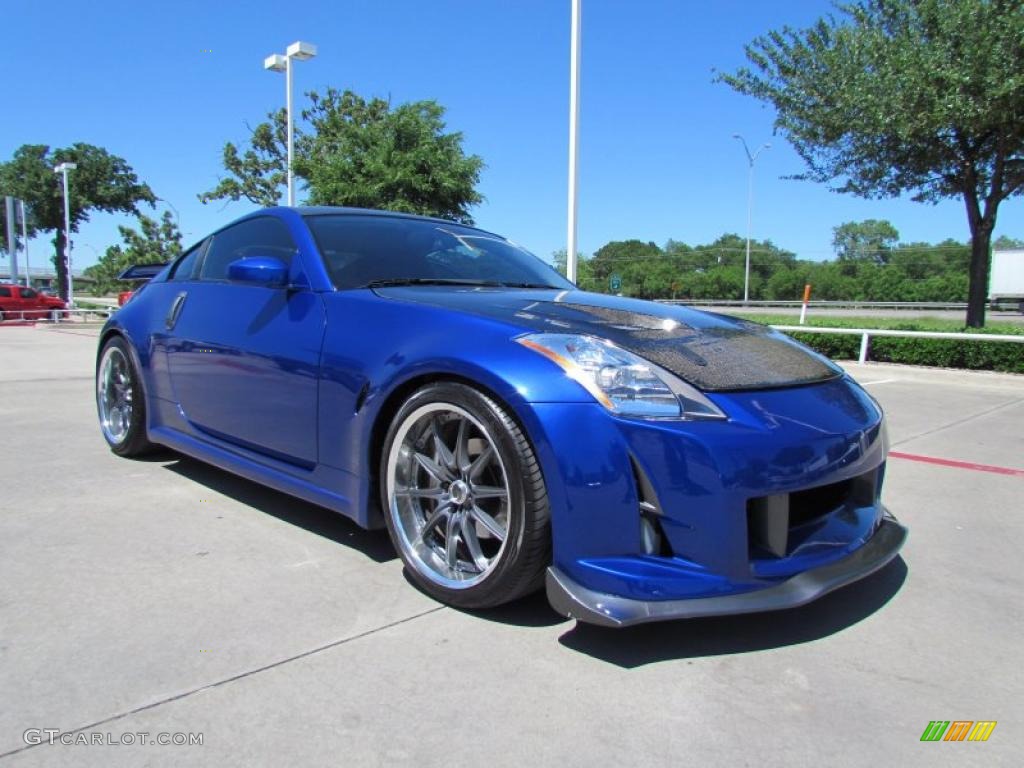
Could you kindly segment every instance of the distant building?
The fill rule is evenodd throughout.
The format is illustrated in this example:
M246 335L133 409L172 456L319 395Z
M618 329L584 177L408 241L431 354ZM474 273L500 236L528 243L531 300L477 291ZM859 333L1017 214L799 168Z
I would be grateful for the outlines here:
M56 288L57 282L56 272L51 264L44 267L31 266L30 271L31 283L33 287L47 289ZM82 270L72 268L72 277L76 286L80 283L87 284L94 282L92 278L84 275ZM11 282L11 272L9 264L0 264L0 282ZM25 273L23 262L19 266L19 282L24 283Z

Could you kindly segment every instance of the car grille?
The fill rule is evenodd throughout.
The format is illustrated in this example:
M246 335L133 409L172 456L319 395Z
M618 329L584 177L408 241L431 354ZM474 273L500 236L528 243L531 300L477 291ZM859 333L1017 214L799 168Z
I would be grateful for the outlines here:
M794 542L804 537L796 535L799 531L848 506L870 506L877 503L883 467L879 467L859 476L843 481L788 493L751 498L747 503L747 529L751 559L781 558L791 554Z

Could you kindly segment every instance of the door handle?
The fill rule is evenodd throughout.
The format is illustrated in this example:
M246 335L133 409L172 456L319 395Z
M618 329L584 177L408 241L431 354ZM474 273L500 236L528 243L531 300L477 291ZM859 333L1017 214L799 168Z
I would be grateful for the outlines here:
M175 326L188 293L183 291L176 296L171 305L165 321L166 329L171 330Z

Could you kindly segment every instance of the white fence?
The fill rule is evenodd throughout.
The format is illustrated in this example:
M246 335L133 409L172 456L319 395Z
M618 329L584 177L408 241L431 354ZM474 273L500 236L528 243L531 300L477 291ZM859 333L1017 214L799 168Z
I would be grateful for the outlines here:
M3 310L0 321L13 321L18 322L22 321L65 322L104 322L117 308L81 309L75 309L57 309Z
M965 311L968 305L964 302L884 302L874 301L812 300L807 304L810 308L863 309L927 310L932 311L946 310L951 311ZM732 300L704 300L694 299L678 300L661 299L659 303L701 306L742 307L746 305L755 307L800 308L804 302L797 300L793 301L775 300L751 300L745 303L742 299Z
M951 340L984 341L1018 343L1024 343L1024 335L962 333L958 332L940 332L910 331L879 329L863 329L811 326L772 325L772 328L788 333L796 332L821 333L861 336L859 363L865 363L868 357L871 337L878 336L942 339Z

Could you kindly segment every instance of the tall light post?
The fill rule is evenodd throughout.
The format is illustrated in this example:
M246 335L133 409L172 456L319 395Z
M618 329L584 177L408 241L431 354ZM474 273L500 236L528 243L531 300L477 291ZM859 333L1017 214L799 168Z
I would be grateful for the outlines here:
M741 141L749 164L748 183L748 203L745 269L744 290L744 305L749 302L750 263L751 235L752 215L754 167L757 157L765 150L770 148L770 143L765 143L752 154L744 138L739 134L733 134L733 138Z
M6 219L6 228L7 246L11 261L10 272L10 281L16 285L19 281L17 240L15 214L17 200L11 196L5 196L4 200Z
M29 258L27 224L27 219L24 199L19 201L22 230L22 235L23 251L25 259L25 283L26 287L31 287L31 282Z
M292 114L293 94L292 60L304 61L314 58L317 54L317 47L310 43L298 41L288 46L284 55L274 54L265 58L264 68L271 71L284 72L286 76L286 112L287 134L287 206L295 206L294 191L293 162L293 118Z
M74 308L72 268L72 253L70 223L69 190L68 185L68 172L77 168L77 164L72 162L64 162L59 164L54 168L54 172L62 174L63 178L64 218L66 277L68 296L68 308Z
M568 191L567 253L566 270L567 279L575 284L577 276L577 225L578 199L577 180L579 101L580 35L581 9L581 0L571 0L570 91L569 124Z
M176 219L176 226L180 232L180 214L177 208L171 203L166 199L157 197L156 200L162 202L170 208L174 214Z
M177 208L169 201L163 198L157 197L156 200L162 202L169 207L175 216L176 222L176 227L180 235L189 236L193 233L190 232L183 232L181 229L180 218L180 214Z

